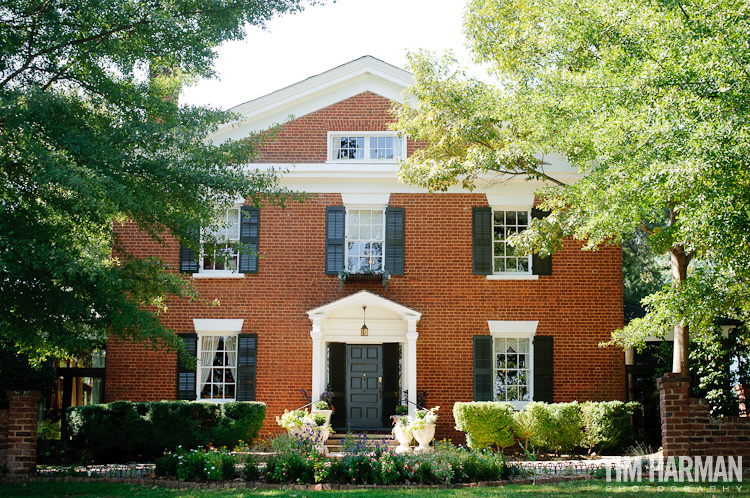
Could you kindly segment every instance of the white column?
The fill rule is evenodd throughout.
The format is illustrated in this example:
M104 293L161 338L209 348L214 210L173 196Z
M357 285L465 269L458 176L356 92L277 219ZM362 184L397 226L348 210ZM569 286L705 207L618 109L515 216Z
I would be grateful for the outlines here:
M322 317L312 317L313 325L310 333L312 340L312 390L310 394L313 402L318 400L325 387L325 350L322 329Z
M407 374L406 380L406 384L408 391L409 411L409 415L415 416L416 412L417 392L417 349L416 345L418 334L416 327L417 319L407 319L408 327L406 337L406 366L405 370Z

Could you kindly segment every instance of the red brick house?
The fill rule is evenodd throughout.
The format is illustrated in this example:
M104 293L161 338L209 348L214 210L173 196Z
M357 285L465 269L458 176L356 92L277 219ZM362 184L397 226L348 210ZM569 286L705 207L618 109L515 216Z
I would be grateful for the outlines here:
M138 253L158 256L192 277L203 298L220 300L220 307L173 301L161 320L180 334L199 360L197 371L181 367L174 353L148 350L138 345L109 341L106 368L106 399L155 400L163 399L260 400L269 406L264 432L277 431L274 416L305 404L302 388L316 400L328 383L336 393L334 427L386 428L399 398L415 403L423 391L429 407L440 405L439 436L453 435L452 404L458 400L507 400L520 408L530 401L611 400L625 398L623 350L597 346L623 323L621 252L616 246L581 252L579 242L567 241L563 250L546 259L515 254L504 242L506 235L522 229L536 216L534 192L542 183L512 180L486 183L472 192L455 188L446 193L429 193L396 180L397 159L413 152L416 144L387 130L392 103L402 101L401 91L413 82L409 73L371 57L364 57L234 108L244 119L217 132L211 139L240 138L293 116L273 142L265 145L254 168L284 168L283 185L314 194L302 204L257 209L240 201L227 212L227 240L255 244L261 257L234 253L226 265L212 263L211 255L196 255L177 246L159 247L128 224L120 227L125 238ZM577 173L559 157L545 157L549 171L572 180ZM352 272L340 288L340 270ZM390 274L387 287L383 285L382 269Z

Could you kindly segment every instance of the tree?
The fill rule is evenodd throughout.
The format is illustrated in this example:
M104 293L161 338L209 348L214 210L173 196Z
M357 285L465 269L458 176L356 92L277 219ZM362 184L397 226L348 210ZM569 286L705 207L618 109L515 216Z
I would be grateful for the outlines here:
M623 241L623 235L642 229L655 252L669 255L673 283L644 299L650 313L631 323L612 337L619 345L636 345L647 335L664 335L667 330L674 329L673 371L687 374L689 331L708 333L717 315L748 321L750 214L750 93L749 50L750 14L746 2L731 0L679 0L675 1L597 0L471 0L466 8L465 31L476 61L488 66L495 85L467 77L449 54L440 60L427 53L413 54L410 60L417 84L412 88L413 100L398 111L397 129L429 144L402 165L401 178L436 191L459 182L471 188L479 175L493 173L545 180L550 186L539 191L551 216L535 222L515 240L519 248L547 254L558 248L563 238L572 237L584 241L586 250ZM585 177L571 185L548 175L540 158L550 152L561 152Z
M278 187L276 175L244 171L250 160L260 137L217 145L203 141L210 132L235 117L215 109L177 105L179 86L192 78L212 76L213 50L220 42L242 38L246 25L262 26L274 15L301 10L301 0L147 0L0 0L0 311L0 334L37 362L51 355L73 354L102 344L107 336L179 347L174 334L159 323L156 313L165 309L169 296L197 299L196 290L159 259L136 259L119 240L112 223L131 219L150 238L166 245L175 239L197 249L195 226L208 226L233 199L249 197L258 205L264 202L282 203L296 196Z

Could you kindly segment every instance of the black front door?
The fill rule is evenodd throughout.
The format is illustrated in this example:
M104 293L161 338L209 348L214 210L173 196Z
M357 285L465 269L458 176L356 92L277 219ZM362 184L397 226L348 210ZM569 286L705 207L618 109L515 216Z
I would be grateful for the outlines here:
M349 344L347 348L347 422L352 429L382 428L382 345L355 345Z

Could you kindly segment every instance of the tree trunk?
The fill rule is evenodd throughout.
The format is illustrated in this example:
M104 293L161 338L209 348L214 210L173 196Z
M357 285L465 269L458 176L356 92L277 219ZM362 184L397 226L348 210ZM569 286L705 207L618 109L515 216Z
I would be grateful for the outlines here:
M674 330L673 373L677 373L685 376L689 376L689 326L684 320L680 323L675 325ZM673 278L678 287L682 286L687 277L687 270L691 257L687 254L682 246L674 246L670 251L670 262Z

